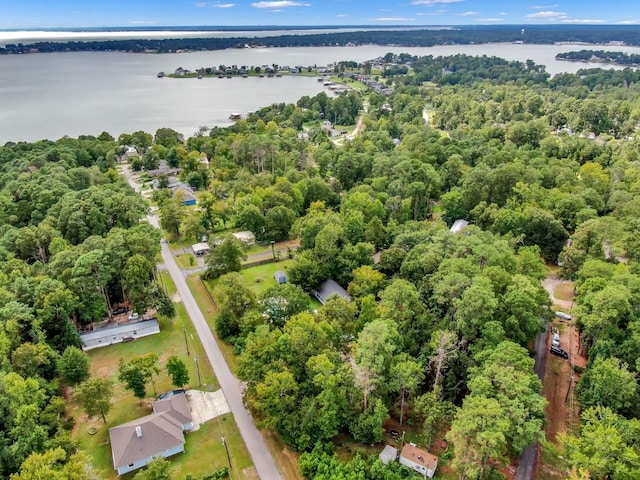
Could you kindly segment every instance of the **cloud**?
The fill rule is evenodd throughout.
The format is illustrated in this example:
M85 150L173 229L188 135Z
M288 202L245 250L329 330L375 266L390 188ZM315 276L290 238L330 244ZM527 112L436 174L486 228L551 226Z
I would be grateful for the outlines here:
M412 21L416 20L412 18L400 17L381 17L377 18L373 18L369 20L378 21L390 22L401 21Z
M526 18L547 19L567 18L567 14L563 12L547 11L542 11L535 13L526 15Z
M415 0L410 3L413 5L424 5L428 6L433 5L444 4L457 3L465 1L466 0Z
M558 4L554 4L552 5L538 5L530 7L533 9L540 10L545 10L553 8L556 8L560 5Z
M197 2L196 1L195 6L199 8L204 8L208 6L209 4L209 2Z
M501 18L487 18L483 19L480 18L476 19L475 20L475 21L480 22L501 22L505 20Z
M626 25L640 24L640 20L624 20L617 22L617 24Z
M500 12L499 15L503 16L507 16L510 15L506 12Z
M337 14L336 17L339 18L346 18L349 16L345 14Z
M605 23L605 21L604 20L594 19L572 19L568 18L570 19L564 19L560 22L563 23L573 23L590 24Z
M288 0L277 0L275 1L263 1L252 3L251 2L251 6L255 8L266 9L276 9L288 7L312 6L308 3L299 2Z
M133 25L152 25L156 23L157 22L153 21L140 20L138 21L130 21L129 23Z
M476 16L480 14L480 12L472 11L467 11L465 12L456 14L456 16L466 17L467 16Z
M228 3L220 4L222 3L218 3L211 5L216 8L226 9L227 8L231 8L235 6L236 5L232 3Z

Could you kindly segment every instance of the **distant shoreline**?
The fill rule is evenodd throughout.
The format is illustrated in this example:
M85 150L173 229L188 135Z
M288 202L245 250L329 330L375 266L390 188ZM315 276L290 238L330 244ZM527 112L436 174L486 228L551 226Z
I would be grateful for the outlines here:
M390 27L349 27L294 29L281 28L275 36L276 30L242 30L210 31L202 29L196 30L170 30L66 31L42 31L37 33L49 38L31 43L20 43L16 36L25 41L34 39L34 31L0 32L0 54L12 54L91 51L117 51L137 53L168 53L221 50L230 48L267 47L353 46L368 45L403 47L427 47L447 45L462 45L514 43L546 45L568 43L596 45L640 46L640 26L594 26L570 25L559 28L555 26L512 26L417 27L410 28ZM229 36L237 33L245 36ZM249 32L257 35L247 36Z

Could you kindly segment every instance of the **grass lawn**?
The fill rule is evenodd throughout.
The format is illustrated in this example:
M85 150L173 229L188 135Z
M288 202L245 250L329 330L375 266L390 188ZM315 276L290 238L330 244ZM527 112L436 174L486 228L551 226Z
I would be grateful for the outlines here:
M175 388L163 368L169 355L176 355L184 361L189 369L191 387L213 391L220 388L193 326L182 303L177 303L177 317L172 321L160 319L161 333L137 340L88 351L92 375L112 378L115 385L111 411L107 417L106 426L100 418L88 419L76 402L70 402L70 410L76 421L73 435L83 450L90 456L101 478L116 478L112 463L108 432L109 428L152 413L151 404L155 396L151 384L147 389L147 399L140 401L117 381L119 358L128 359L151 352L156 352L160 358L161 372L155 378L156 391L161 392ZM242 440L232 416L228 413L218 422L213 420L204 425L199 431L188 434L184 453L173 457L171 462L176 470L174 478L184 478L188 472L199 477L227 465L226 453L221 442L220 428L222 428L227 439L233 462L232 479L257 479L248 451ZM175 295L175 287L167 273L162 271L161 278L170 295ZM193 354L198 357L202 387L198 387L198 377ZM97 432L88 433L91 426L97 428ZM187 356L186 334L190 356ZM123 478L133 478L132 474Z
M574 286L573 282L567 282L557 285L554 289L554 297L560 300L571 301L574 299Z
M218 338L215 328L215 319L217 311L207 292L206 288L201 280L199 275L190 275L186 280L188 286L204 316L221 350L231 372L235 375L237 370L237 360L233 352L233 347L225 342Z
M194 255L190 253L185 253L187 254L182 254L174 256L175 259L178 265L181 269L188 269L196 267L197 263Z
M286 259L279 262L270 263L246 269L240 271L241 275L247 280L247 284L258 296L260 294L269 288L276 285L276 281L274 275L277 270L281 270L286 273L289 266L293 264L293 260Z

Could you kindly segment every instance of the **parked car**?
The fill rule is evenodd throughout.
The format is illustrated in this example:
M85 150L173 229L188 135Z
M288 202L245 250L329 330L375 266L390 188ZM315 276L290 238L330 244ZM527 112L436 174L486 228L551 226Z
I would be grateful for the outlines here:
M124 313L126 313L129 309L126 307L117 307L119 308L115 308L112 312L113 315L118 315Z
M560 337L559 333L553 333L552 344L553 346L560 347Z
M571 315L561 311L557 311L556 310L555 315L562 320L571 321L572 319Z
M138 313L133 313L128 316L129 321L134 321L139 319L140 317Z
M394 439L398 439L400 436L400 432L394 429L390 429L388 432L388 435Z
M568 359L569 357L568 353L564 350L556 346L551 346L550 351L550 353L561 357L565 359Z

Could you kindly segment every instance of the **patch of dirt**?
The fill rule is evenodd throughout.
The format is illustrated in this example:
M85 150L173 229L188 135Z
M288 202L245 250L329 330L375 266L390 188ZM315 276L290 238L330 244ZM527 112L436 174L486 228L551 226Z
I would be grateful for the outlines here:
M547 440L557 444L559 433L573 430L579 421L579 406L575 398L575 388L580 376L573 371L572 364L585 368L587 359L581 355L579 334L576 327L569 324L556 321L553 326L559 329L561 346L570 356L569 361L550 354L543 383L543 393L548 401L546 412L547 424L545 431ZM548 346L551 347L552 335L549 335Z
M278 469L282 475L282 478L289 480L304 480L299 470L298 463L298 456L290 449L286 445L276 433L265 429L261 431L264 439L275 460Z
M180 296L179 293L175 292L171 297L171 299L173 302L174 303L181 303L181 301L182 301Z
M250 466L252 467L248 467L244 468L241 472L243 480L260 480L260 478L255 468L256 467Z

